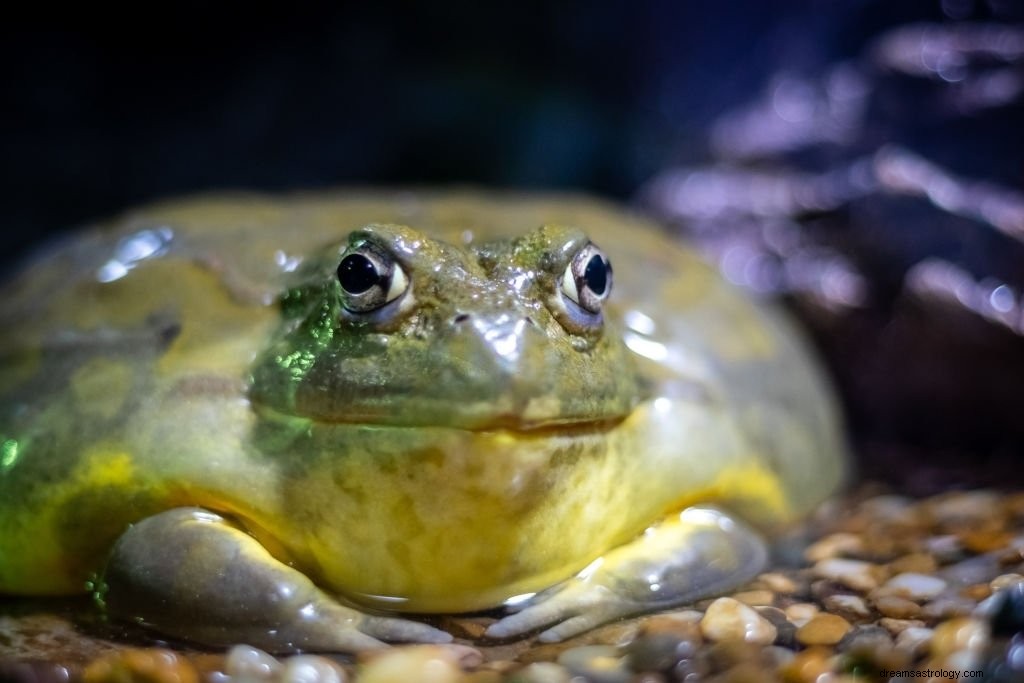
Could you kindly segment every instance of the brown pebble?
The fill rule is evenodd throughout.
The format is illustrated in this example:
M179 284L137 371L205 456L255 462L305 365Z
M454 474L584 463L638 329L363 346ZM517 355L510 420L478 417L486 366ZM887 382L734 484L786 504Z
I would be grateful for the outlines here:
M850 533L840 532L831 534L808 546L804 553L804 557L810 562L815 563L826 559L851 555L857 555L863 552L864 546L861 536Z
M785 681L795 683L814 683L831 672L830 660L831 654L828 649L820 647L812 647L796 654L790 662L783 666L781 672Z
M941 597L925 604L921 610L920 617L924 619L933 620L943 620L961 616L968 616L972 614L977 606L977 602L969 599L956 597Z
M501 683L503 679L502 674L496 671L486 670L481 670L470 673L464 675L459 679L459 683Z
M937 657L943 657L961 650L970 650L979 653L988 643L989 639L986 625L981 620L967 617L960 617L945 622L935 627L931 643L931 653Z
M758 581L771 591L784 594L792 594L798 589L798 585L794 580L783 574L775 572L763 573L758 577Z
M751 590L732 594L732 598L750 606L771 606L774 601L774 594L768 590Z
M977 531L969 530L957 534L960 541L965 548L972 552L980 554L994 551L1004 549L1012 539L1012 535L1009 532L1000 530L998 531L984 530Z
M677 637L682 640L689 640L699 642L703 640L700 628L700 619L704 616L700 613L695 611L685 611L687 612L655 615L644 620L641 629L641 634L669 634Z
M1024 582L1024 576L1017 573L1007 573L995 577L989 584L992 591L996 591Z
M822 613L815 616L796 631L796 640L805 645L833 645L839 642L842 638L851 628L851 624L846 620L835 614Z
M766 645L774 642L777 632L776 627L750 607L731 598L724 597L716 600L709 606L700 624L701 631L706 638L715 641L741 641Z
M108 654L92 661L86 668L82 675L82 683L121 683L125 682L152 683L198 683L198 673L188 660L169 650L128 648Z
M917 603L902 597L891 595L885 595L874 600L874 606L880 613L887 617L891 617L897 619L908 619L917 617L921 613L921 608Z
M899 619L887 617L882 617L877 623L892 634L897 635L907 628L914 627L925 627L925 622L915 619Z
M912 553L901 556L887 565L891 574L895 575L903 573L914 573L929 574L934 572L938 569L938 564L933 556L927 553Z
M814 575L825 578L856 590L866 591L878 587L880 580L879 571L880 567L864 561L839 558L833 558L820 561L813 568Z
M992 588L987 584L973 584L962 588L959 592L959 595L970 600L978 602L988 597L992 594Z

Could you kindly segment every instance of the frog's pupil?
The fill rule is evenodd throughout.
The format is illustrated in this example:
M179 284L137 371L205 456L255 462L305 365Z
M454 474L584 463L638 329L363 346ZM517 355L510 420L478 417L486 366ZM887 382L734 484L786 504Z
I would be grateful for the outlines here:
M587 287L598 296L602 296L605 292L607 285L607 270L606 265L602 257L595 254L591 258L587 263L584 272L584 280Z
M338 268L338 278L343 289L352 294L359 294L368 290L379 282L380 276L373 262L363 254L350 254L343 259Z

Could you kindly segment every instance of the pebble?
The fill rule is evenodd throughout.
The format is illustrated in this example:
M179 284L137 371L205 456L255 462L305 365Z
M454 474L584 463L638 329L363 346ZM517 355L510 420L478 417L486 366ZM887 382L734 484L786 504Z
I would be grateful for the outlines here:
M871 610L860 596L848 594L835 594L824 599L824 605L827 610L849 619L857 620L866 618L871 615Z
M944 596L923 605L919 617L930 620L941 620L961 616L970 616L975 612L978 602L957 596Z
M796 631L796 640L804 645L833 645L839 642L846 633L852 628L850 623L838 615L826 613L822 613L815 616Z
M732 594L732 598L750 606L771 606L774 602L775 595L770 590L751 590Z
M788 619L796 626L802 626L819 613L820 609L816 604L810 603L795 603L790 605L783 610Z
M937 569L938 565L933 555L926 553L912 553L902 556L893 561L888 564L889 571L894 575L908 572L926 574L934 573Z
M462 664L467 656L460 646L418 645L394 648L375 652L370 656L365 658L360 667L358 679L361 683L394 683L398 681L417 681L417 683L458 683L462 678Z
M921 611L921 607L916 603L911 600L894 595L884 595L874 600L874 606L883 616L899 619L907 619L917 617Z
M978 619L964 617L950 620L940 624L935 627L931 645L932 654L938 657L945 656L961 650L970 650L978 653L989 643L988 630L984 622Z
M926 552L935 557L937 561L944 564L958 560L963 556L964 549L958 537L950 533L926 538L923 544Z
M863 541L860 535L843 532L831 534L809 546L804 553L804 557L810 562L817 562L827 559L847 555L857 555L863 553L864 549Z
M915 627L925 627L925 622L915 619L900 619L885 617L878 620L878 625L884 628L892 634L897 635L908 628Z
M691 640L681 639L671 633L657 633L640 636L626 647L627 659L630 668L634 671L654 671L665 672L671 670L680 660L692 657L696 654L700 644Z
M796 683L815 683L821 681L829 674L832 669L830 662L831 653L825 648L813 647L797 653L789 663L783 666L781 672L785 681Z
M715 641L735 640L766 645L774 642L778 630L754 609L734 599L723 597L712 602L700 623L701 632L709 639Z
M558 663L564 667L572 674L576 676L581 676L590 683L629 683L632 675L627 665L626 657L620 653L619 649L611 646L599 645L590 645L577 647L567 650L559 656Z
M994 592L1022 582L1024 582L1024 576L1017 573L1008 573L1006 574L1002 574L994 578L989 584L990 589Z
M1013 637L1024 632L1024 584L1015 583L994 594L979 606L979 610L986 614L989 618L993 635L1007 637Z
M913 657L917 657L927 652L934 634L933 629L924 627L910 627L899 633L896 639L896 647L905 651Z
M798 588L798 584L789 577L783 574L775 572L768 572L760 575L757 580L770 590L776 593L789 594L796 592Z
M154 648L147 649L137 648L126 648L105 655L91 662L82 673L82 683L114 683L142 681L146 683L199 683L199 675L194 666L183 656L169 650Z
M507 683L570 683L571 677L566 669L552 662L538 662L527 665L513 674L507 679Z
M894 595L920 601L931 599L936 597L946 589L947 583L943 579L933 576L916 573L902 573L892 578L884 584L883 589Z
M876 566L865 561L837 558L832 558L819 561L813 567L814 574L823 578L830 579L855 590L868 591L879 585L878 570Z
M301 655L288 658L284 661L282 670L278 679L279 683L346 683L347 677L344 670L325 657L310 655Z
M280 673L282 665L275 657L257 648L247 645L238 645L231 648L225 657L224 668L225 673L231 677L232 683L258 683L262 681L271 681Z

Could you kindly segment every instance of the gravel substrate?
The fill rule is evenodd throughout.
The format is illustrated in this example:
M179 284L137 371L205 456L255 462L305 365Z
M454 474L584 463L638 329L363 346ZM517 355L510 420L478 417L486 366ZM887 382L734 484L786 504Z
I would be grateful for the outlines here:
M242 644L225 654L151 647L127 647L110 639L110 632L73 612L57 614L0 602L0 681L114 683L319 683L415 681L425 683L662 683L685 681L824 683L905 679L912 672L934 672L933 681L950 681L950 673L984 670L989 681L1024 681L1024 493L956 492L919 500L879 493L878 487L864 486L858 493L827 505L802 528L780 542L775 566L736 592L673 611L612 624L558 645L527 641L496 644L478 639L493 617L443 618L436 622L457 636L456 645L400 646L354 658L307 655L276 658Z

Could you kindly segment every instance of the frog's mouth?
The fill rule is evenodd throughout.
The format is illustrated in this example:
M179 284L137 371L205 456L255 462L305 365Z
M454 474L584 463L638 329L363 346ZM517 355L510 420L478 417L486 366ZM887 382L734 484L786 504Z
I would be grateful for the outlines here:
M628 418L632 411L598 415L551 415L528 410L502 413L492 410L465 410L446 410L445 406L431 405L422 410L354 410L341 414L319 414L287 413L257 402L252 403L260 416L273 422L301 420L324 426L378 427L420 429L446 429L474 432L503 432L520 433L533 436L593 433L612 430Z

